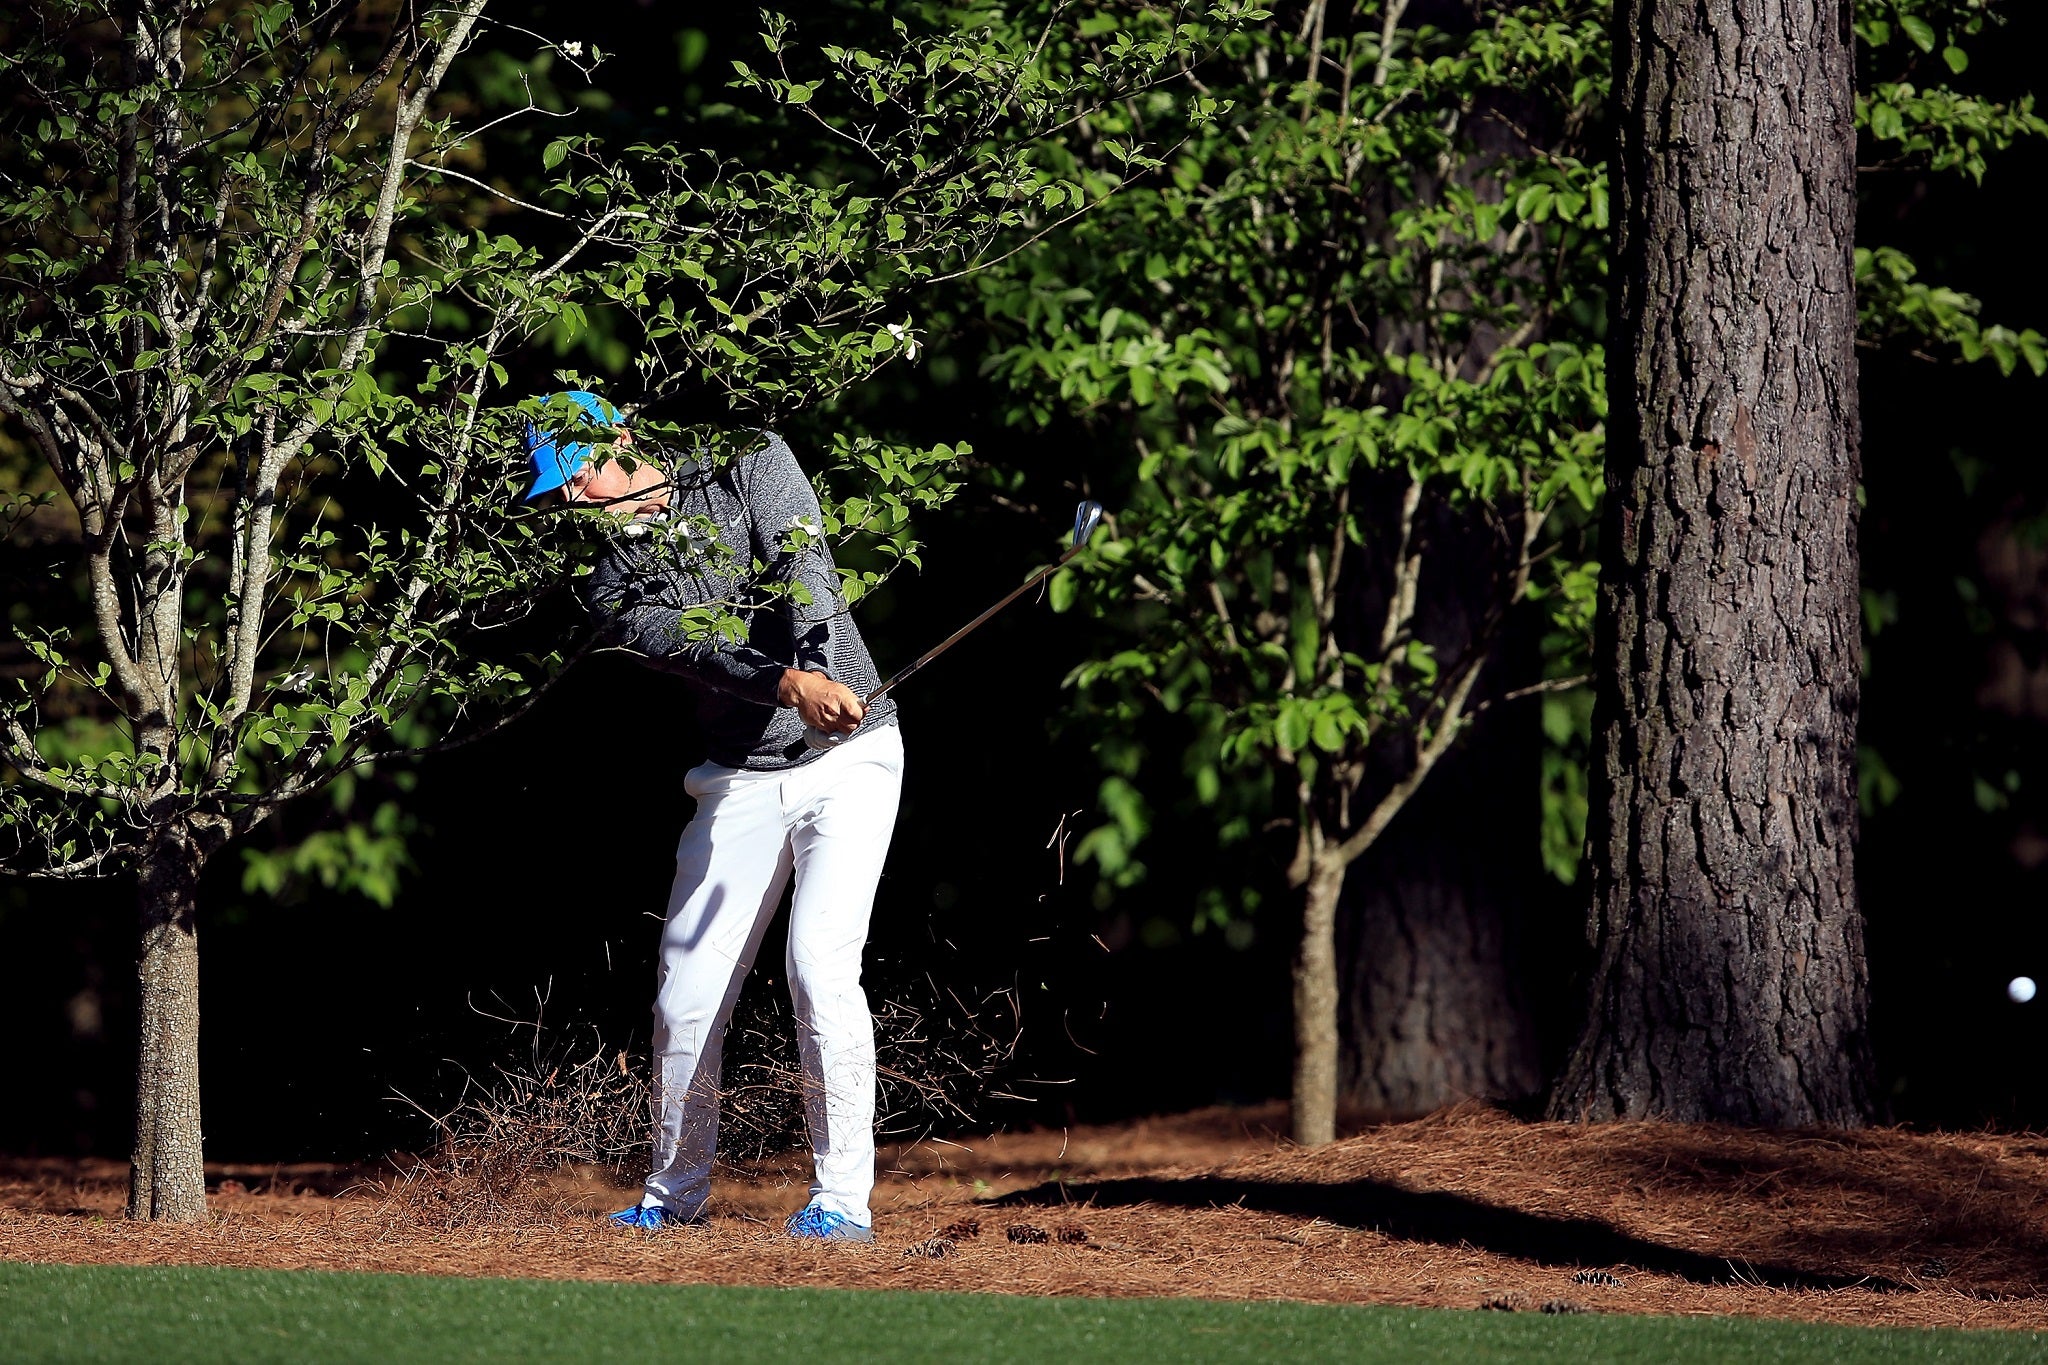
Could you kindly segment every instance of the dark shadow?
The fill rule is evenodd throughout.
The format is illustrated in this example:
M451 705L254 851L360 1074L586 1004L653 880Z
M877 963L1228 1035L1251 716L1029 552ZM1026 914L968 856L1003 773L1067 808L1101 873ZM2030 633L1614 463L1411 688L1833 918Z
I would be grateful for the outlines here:
M1702 1285L1738 1282L1788 1289L1834 1289L1855 1286L1889 1293L1912 1287L1878 1276L1821 1274L1686 1251L1633 1237L1596 1221L1539 1215L1440 1192L1415 1192L1369 1179L1330 1183L1282 1183L1216 1176L1198 1176L1181 1179L1137 1178L1092 1182L1048 1183L994 1200L998 1206L1084 1204L1105 1207L1153 1204L1194 1208L1239 1206L1277 1214L1319 1219L1404 1240L1449 1246L1466 1245L1491 1253L1553 1265L1594 1268L1621 1266L1674 1275Z

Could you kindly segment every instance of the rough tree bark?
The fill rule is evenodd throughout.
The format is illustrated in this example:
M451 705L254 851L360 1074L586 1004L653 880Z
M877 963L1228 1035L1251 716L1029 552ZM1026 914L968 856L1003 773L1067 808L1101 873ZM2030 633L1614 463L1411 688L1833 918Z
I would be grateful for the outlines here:
M198 1061L199 988L196 925L198 880L205 854L190 830L172 825L142 853L138 890L141 942L138 960L138 1033L134 1146L127 1217L183 1222L203 1220L205 1209Z
M1344 1026L1347 1058L1342 1092L1349 1107L1372 1118L1409 1119L1466 1099L1521 1100L1540 1092L1542 1082L1536 1039L1514 969L1513 932L1517 908L1494 876L1446 853L1445 840L1425 835L1417 846L1399 840L1400 868L1383 879L1356 878L1359 905L1345 916L1356 923L1345 944Z
M1859 476L1853 279L1854 155L1852 44L1847 0L1623 0L1616 17L1616 285L1590 829L1595 965L1589 1019L1551 1102L1557 1117L1594 1120L1647 1116L1769 1125L1860 1124L1871 1112L1864 939L1852 872L1856 817L1854 750L1860 657L1855 495Z
M1481 718L1476 733L1451 754L1402 818L1402 828L1363 857L1348 877L1338 926L1343 1038L1342 1096L1346 1108L1374 1118L1408 1118L1470 1098L1497 1101L1524 1100L1541 1092L1543 1082L1536 1029L1524 980L1523 932L1541 871L1533 799L1541 771L1534 720L1527 710L1504 709Z
M1535 800L1541 777L1541 734L1534 699L1503 700L1541 675L1539 632L1532 617L1503 623L1492 663L1474 693L1484 712L1402 813L1399 829L1365 853L1348 874L1337 924L1343 1041L1342 1102L1350 1110L1375 1118L1411 1118L1465 1099L1525 1100L1541 1091L1544 1080L1521 948L1528 919L1544 886ZM1483 631L1496 584L1492 532L1480 516L1439 507L1427 533L1441 570L1418 588L1417 633L1444 657L1462 657Z

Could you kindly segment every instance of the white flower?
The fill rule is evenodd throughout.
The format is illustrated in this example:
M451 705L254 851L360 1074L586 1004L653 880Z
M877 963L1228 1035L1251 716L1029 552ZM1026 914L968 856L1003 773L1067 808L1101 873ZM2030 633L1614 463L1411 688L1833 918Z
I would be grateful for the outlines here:
M907 359L915 361L921 348L921 344L910 330L909 322L902 324L886 324L886 330L902 347Z
M791 528L802 531L805 535L815 538L822 534L822 524L818 519L807 515L799 515L792 518Z
M567 56L571 58L580 58L583 54L584 46L580 41L571 40L560 43L560 50Z

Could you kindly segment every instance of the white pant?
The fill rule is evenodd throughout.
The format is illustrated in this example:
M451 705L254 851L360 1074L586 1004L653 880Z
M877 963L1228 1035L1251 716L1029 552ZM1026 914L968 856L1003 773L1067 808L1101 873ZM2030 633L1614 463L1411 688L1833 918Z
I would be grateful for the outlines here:
M717 1138L722 1043L734 1003L786 885L795 873L786 960L805 1081L806 1121L815 1164L813 1199L863 1225L872 1223L868 1202L874 1179L875 1056L872 1024L861 982L862 957L875 892L898 810L903 759L901 736L893 723L860 735L799 768L761 773L708 763L689 772L685 786L699 805L678 846L676 873L663 934L654 1030L657 1125L653 1164L643 1200L694 1218L706 1203Z

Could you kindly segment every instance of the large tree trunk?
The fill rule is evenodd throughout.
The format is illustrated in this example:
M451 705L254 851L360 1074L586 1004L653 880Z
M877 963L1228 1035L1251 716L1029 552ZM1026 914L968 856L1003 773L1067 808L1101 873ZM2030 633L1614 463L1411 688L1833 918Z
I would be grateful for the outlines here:
M141 942L138 969L139 1038L136 1063L135 1131L128 1217L196 1222L205 1216L198 1050L199 1008L195 902L205 851L189 831L172 827L145 850L139 880Z
M1335 935L1336 914L1344 882L1344 867L1340 861L1312 861L1304 886L1302 931L1293 972L1293 1011L1295 1042L1291 1112L1293 1139L1302 1146L1316 1146L1335 1140L1339 1050L1338 1017L1338 980Z
M1378 1118L1412 1118L1467 1098L1503 1101L1528 1099L1543 1087L1538 1043L1522 979L1521 929L1530 908L1530 877L1543 875L1537 863L1537 774L1524 781L1483 781L1522 775L1512 749L1504 766L1494 749L1473 742L1445 759L1425 793L1404 810L1397 830L1356 863L1347 882L1339 939L1345 1052L1342 1096L1347 1107ZM1511 795L1521 809L1498 810Z
M1774 1125L1862 1123L1871 1111L1864 942L1851 865L1856 825L1854 755L1860 652L1855 496L1858 474L1852 261L1855 145L1851 40L1847 0L1785 0L1759 9L1731 0L1622 0L1616 19L1617 253L1609 452L1590 823L1595 965L1589 1021L1551 1103L1558 1117L1599 1120L1643 1116Z
M1474 699L1491 704L1403 808L1392 826L1349 869L1338 926L1343 1062L1343 1106L1379 1118L1413 1117L1465 1099L1525 1100L1543 1085L1537 1036L1525 984L1524 929L1546 882L1540 856L1541 728L1534 700L1502 701L1508 692L1541 676L1540 640L1534 616L1513 616L1504 626ZM1418 586L1416 633L1444 658L1461 658L1474 647L1499 596L1501 569L1497 529L1477 513L1432 500L1419 533L1433 557ZM1396 748L1385 754L1387 770L1397 770L1405 755Z
M1343 1095L1348 1106L1376 1118L1413 1118L1469 1097L1497 1101L1528 1099L1542 1088L1537 1043L1514 969L1513 923L1517 912L1488 876L1455 859L1426 858L1407 861L1398 877L1359 888L1356 928L1347 938L1344 1022L1348 1057Z

